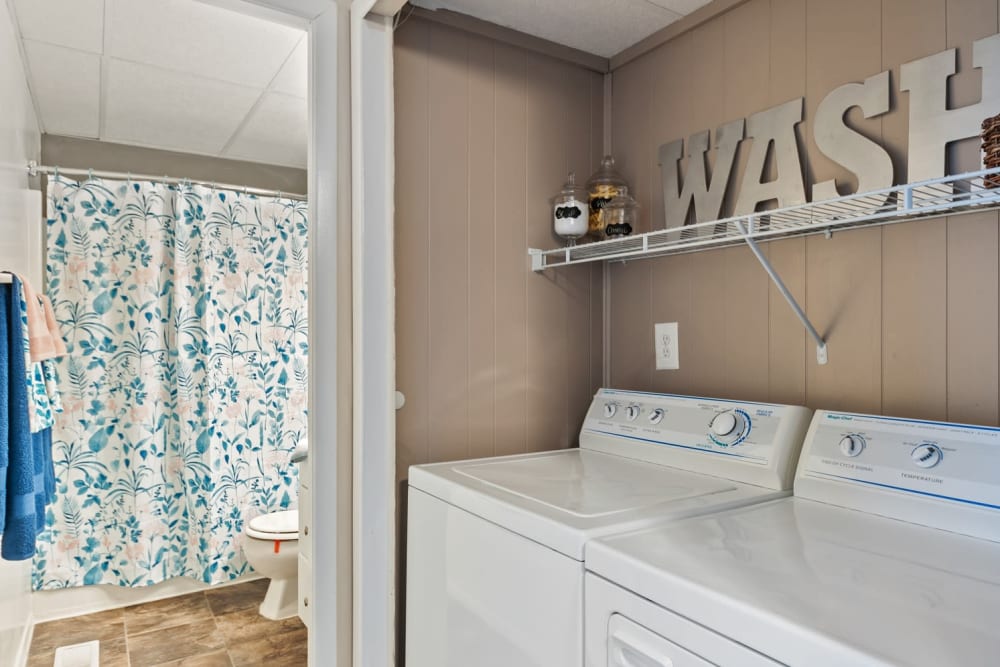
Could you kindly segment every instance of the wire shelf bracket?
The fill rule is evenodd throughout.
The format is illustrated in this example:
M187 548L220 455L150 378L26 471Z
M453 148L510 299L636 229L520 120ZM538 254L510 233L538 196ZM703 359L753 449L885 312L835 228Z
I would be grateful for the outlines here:
M626 261L696 252L746 243L817 345L817 362L822 365L828 362L827 345L759 247L757 242L821 233L830 238L833 231L863 226L891 224L918 219L996 209L1000 208L1000 167L890 187L880 190L701 223L659 230L638 235L550 250L528 249L532 271L539 272L558 267L601 261Z

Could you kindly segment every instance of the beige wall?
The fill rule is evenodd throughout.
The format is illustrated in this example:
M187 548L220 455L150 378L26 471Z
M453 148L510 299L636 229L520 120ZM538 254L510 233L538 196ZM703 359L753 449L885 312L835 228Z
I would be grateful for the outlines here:
M611 382L614 386L806 404L810 406L990 424L998 424L998 216L993 212L837 233L829 241L820 236L771 242L767 253L829 344L830 364L819 367L804 331L746 248L735 248L612 266ZM961 70L971 66L971 41L998 32L997 0L750 0L615 71L612 120L614 150L643 207L643 229L663 219L655 152L658 145L800 96L805 96L806 121L800 127L800 147L809 154L806 182L851 176L815 151L810 120L823 95L838 85L892 69L892 88L898 89L898 64L958 46ZM908 99L895 91L892 113L856 125L891 148L898 180L904 180ZM679 321L680 371L654 371L652 345L653 322ZM952 77L952 107L979 101L978 72ZM956 171L976 166L976 142L965 142L951 153Z
M527 247L555 247L548 202L572 168L584 180L597 166L602 145L603 87L601 75L539 54L413 17L397 32L395 51L396 123L396 250L397 384L407 403L397 414L397 459L399 476L404 479L411 464L572 446L600 374L600 270L586 266L539 276L529 271Z
M185 178L282 191L297 194L305 194L307 190L307 170L265 164L132 146L108 142L51 135L42 135L41 160L44 165L53 166Z

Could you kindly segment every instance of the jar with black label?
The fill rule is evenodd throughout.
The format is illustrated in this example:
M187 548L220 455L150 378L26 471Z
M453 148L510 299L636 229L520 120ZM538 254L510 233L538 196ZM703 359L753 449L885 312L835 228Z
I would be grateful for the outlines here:
M627 187L623 187L621 192L608 202L604 210L605 222L604 232L606 238L613 238L631 235L636 226L639 206L636 200L629 193Z
M553 224L555 233L562 238L566 239L568 247L575 245L577 239L587 234L588 230L588 221L586 195L581 187L575 185L575 172L570 172L560 192L552 199L553 211Z
M605 228L607 223L604 209L615 197L623 192L628 185L615 169L615 161L611 155L607 155L602 160L600 169L591 177L587 184L589 209L588 230L591 235L599 239L606 239Z

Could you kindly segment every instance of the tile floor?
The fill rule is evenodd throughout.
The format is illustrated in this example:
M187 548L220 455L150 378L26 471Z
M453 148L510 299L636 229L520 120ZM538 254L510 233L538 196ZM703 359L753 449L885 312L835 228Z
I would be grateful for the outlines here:
M124 608L40 624L34 630L28 667L52 667L56 647L100 639L101 667L241 667L245 666L298 667L307 665L307 630L297 617L280 621L271 621L258 615L257 609L267 588L267 579L250 582Z

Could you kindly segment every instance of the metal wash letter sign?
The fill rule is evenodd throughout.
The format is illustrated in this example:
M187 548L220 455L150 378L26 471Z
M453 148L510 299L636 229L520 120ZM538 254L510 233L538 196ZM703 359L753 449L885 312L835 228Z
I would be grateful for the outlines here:
M711 137L708 131L699 132L687 138L687 170L682 187L678 164L685 153L683 139L661 145L658 150L667 228L683 226L693 205L696 223L720 219L739 144L748 137L753 140L733 212L736 216L751 214L761 202L777 201L779 208L807 202L795 126L803 120L804 98L799 98L721 126L714 133L716 157L711 177L706 174L706 160ZM909 92L908 183L944 176L946 144L979 135L981 121L1000 112L1000 34L978 40L973 44L973 66L982 71L981 102L950 110L947 101L948 77L956 73L956 49L950 49L900 66L899 90ZM818 105L813 125L816 147L826 156L857 175L859 193L892 187L894 176L890 155L882 146L849 127L844 118L850 109L858 106L865 118L877 117L890 111L890 71L884 71L859 83L847 83L830 92ZM834 179L812 185L811 201L822 201L839 196ZM777 178L764 182L764 168L770 150Z

